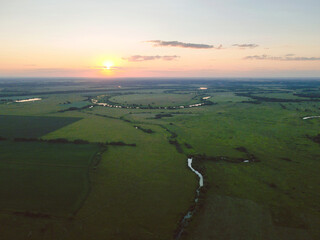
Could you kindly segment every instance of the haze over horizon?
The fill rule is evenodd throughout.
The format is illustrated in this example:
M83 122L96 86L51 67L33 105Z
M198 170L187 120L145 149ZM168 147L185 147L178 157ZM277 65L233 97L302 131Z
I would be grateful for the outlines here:
M184 0L154 2L145 0L133 1L124 0L112 1L86 1L36 0L24 1L13 0L1 2L0 15L1 42L0 49L0 77L78 77L101 78L169 77L203 77L207 78L232 77L268 78L273 77L320 77L320 2L315 0L297 1L282 0L258 1L246 0L240 2L235 0L219 1L202 0L198 1Z

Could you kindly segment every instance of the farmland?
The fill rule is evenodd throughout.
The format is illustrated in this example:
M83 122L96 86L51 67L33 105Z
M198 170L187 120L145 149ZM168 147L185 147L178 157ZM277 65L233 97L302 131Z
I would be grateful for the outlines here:
M53 117L31 116L5 115L0 115L0 136L8 138L19 137L27 137L31 138L36 137L40 137L45 134L77 121L81 118L77 118L67 117L68 118L60 117Z
M64 83L65 87L52 83L21 86L8 84L0 91L1 95L13 98L21 94L22 87L24 96L38 96L44 99L37 102L0 104L0 136L6 139L0 142L0 224L6 227L0 229L2 239L26 239L30 234L35 239L173 239L182 218L191 206L197 209L180 239L318 239L320 235L320 178L316 171L320 168L318 139L320 118L303 120L303 116L320 116L320 82L314 81L207 81L154 80L150 82L139 81L95 83L77 82ZM187 168L187 156L194 156L194 167L204 175L205 186L198 204L194 204L197 176ZM101 102L107 101L124 106L138 106L142 108L114 108L92 104L91 99L97 99ZM179 108L202 101L205 96L211 104L187 108ZM29 141L16 141L19 137ZM18 225L19 231L12 230ZM179 106L173 110L168 107Z
M28 212L34 212L51 215L65 216L72 215L81 205L89 191L89 181L87 171L89 165L98 147L93 145L58 144L44 143L27 143L2 141L0 144L1 155L0 168L1 184L0 189L1 195L0 208L3 210L12 210L23 213Z

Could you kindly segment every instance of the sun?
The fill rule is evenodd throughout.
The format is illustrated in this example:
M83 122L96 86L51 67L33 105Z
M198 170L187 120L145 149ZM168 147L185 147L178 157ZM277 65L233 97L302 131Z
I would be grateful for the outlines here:
M95 63L96 69L98 69L100 74L104 77L109 76L113 76L117 74L121 71L121 67L119 67L121 63L121 59L119 57L111 56L102 56L102 57L96 60Z
M114 64L112 63L114 62L108 61L107 61L103 63L103 67L108 70L110 70Z

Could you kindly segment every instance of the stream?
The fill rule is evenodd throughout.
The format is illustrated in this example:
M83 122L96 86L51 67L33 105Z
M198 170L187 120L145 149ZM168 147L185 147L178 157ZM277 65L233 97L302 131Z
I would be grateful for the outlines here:
M41 98L32 98L28 99L18 100L14 101L17 103L30 102L39 101L43 99Z
M179 231L176 236L176 239L180 239L183 232L188 224L189 220L194 214L196 210L196 208L192 208L194 209L188 211L186 215L184 216L179 225ZM195 201L196 205L199 199L200 192L200 188L203 187L203 177L201 173L196 170L192 167L192 163L193 159L192 158L188 158L187 162L188 166L199 178L199 186L196 191L196 196Z
M305 120L315 118L320 118L320 116L306 116L308 117L304 117L301 119Z

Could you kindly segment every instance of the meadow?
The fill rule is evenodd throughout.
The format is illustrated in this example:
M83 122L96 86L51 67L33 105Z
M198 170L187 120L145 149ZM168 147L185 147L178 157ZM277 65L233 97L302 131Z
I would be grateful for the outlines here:
M85 199L89 191L89 187L88 168L95 153L99 147L91 144L82 145L45 143L33 142L20 142L0 141L0 150L1 154L0 159L0 176L1 180L0 191L1 198L0 203L0 209L6 211L12 211L16 214L20 213L23 214L32 213L37 214L41 213L47 216L72 216L78 210Z
M40 137L50 132L72 123L80 120L80 118L68 117L55 117L33 116L6 115L0 115L0 136L6 138L24 137L29 138L33 138Z
M18 104L0 104L0 136L10 138L10 141L0 141L1 195L7 197L1 199L0 223L5 226L0 232L7 239L25 239L31 232L34 239L174 239L179 223L190 207L196 207L196 211L180 239L295 239L299 240L320 238L320 179L317 173L319 166L319 144L316 137L319 133L320 119L303 120L303 117L320 115L320 82L312 81L204 81L159 81L147 82L65 83L65 90L58 83L24 88L24 95L43 96L43 101ZM198 181L197 176L187 168L187 156L194 156L194 166L205 176L205 187L198 204L193 204ZM106 100L122 105L154 106L146 109L113 108L94 105L90 108L83 108L93 99ZM20 136L40 138L44 140L65 139L70 142L79 139L90 142L86 144L35 142L16 142L11 140ZM204 97L210 97L211 105L188 108L166 109L162 107L185 105L198 102ZM21 94L19 86L1 88L0 94L13 96ZM14 213L30 211L31 216ZM116 145L105 145L105 143L123 143ZM13 231L18 222L19 231ZM49 214L52 218L45 218L43 214ZM76 109L68 109L71 105Z

